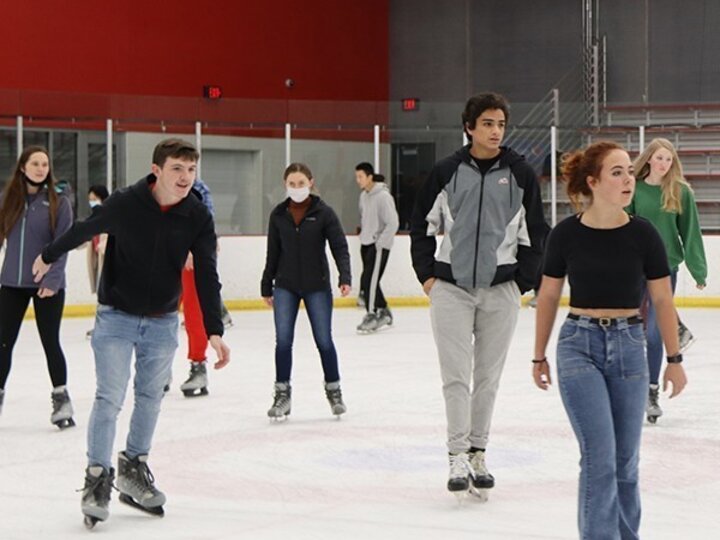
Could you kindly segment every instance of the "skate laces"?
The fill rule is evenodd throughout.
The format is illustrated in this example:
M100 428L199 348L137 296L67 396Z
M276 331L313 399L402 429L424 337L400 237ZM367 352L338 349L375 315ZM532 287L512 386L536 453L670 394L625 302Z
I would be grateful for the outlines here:
M76 492L83 492L83 498L87 498L90 494L94 495L96 499L103 500L109 500L112 489L118 490L113 482L114 478L114 475L110 473L104 473L96 477L86 472L84 487L76 490Z
M287 390L276 390L273 403L273 408L283 409L289 402L290 400L290 392Z
M325 391L327 399L332 403L330 404L335 405L342 403L342 394L340 388L334 389L327 389L327 387Z
M62 392L57 392L59 393L53 392L51 394L51 398L53 409L53 413L57 413L68 400L69 402L69 396L66 390Z
M449 454L450 471L449 478L464 478L473 473L466 453L461 453L459 454Z
M488 476L489 473L485 464L485 457L484 452L480 451L470 454L470 464L473 471L477 476Z

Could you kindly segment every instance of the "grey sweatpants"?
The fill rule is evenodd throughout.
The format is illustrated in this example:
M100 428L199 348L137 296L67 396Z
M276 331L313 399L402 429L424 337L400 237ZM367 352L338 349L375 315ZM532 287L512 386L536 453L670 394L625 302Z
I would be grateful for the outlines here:
M430 291L432 329L438 351L446 410L448 439L447 444L450 453L466 452L471 447L486 448L493 410L500 378L517 320L520 303L520 292L515 282L507 282L488 288L466 289L438 279Z

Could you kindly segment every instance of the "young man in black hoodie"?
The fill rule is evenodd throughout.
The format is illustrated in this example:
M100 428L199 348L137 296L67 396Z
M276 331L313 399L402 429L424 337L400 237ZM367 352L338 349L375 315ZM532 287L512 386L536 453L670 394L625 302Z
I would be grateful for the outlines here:
M494 486L494 479L487 469L484 459L497 388L516 322L522 293L534 288L541 257L545 225L539 187L535 174L522 156L501 145L509 113L507 101L498 94L486 93L469 99L462 115L463 128L471 142L453 155L437 162L418 194L411 222L411 254L416 274L431 302L431 320L440 363L446 409L450 472L447 487L451 492L464 493L469 489L484 490ZM437 254L435 235L445 233Z
M117 416L122 406L130 376L131 358L135 353L134 406L125 450L119 453L117 485L121 501L161 516L166 497L155 486L147 461L163 395L163 388L170 376L172 362L178 342L178 307L181 290L181 273L189 252L193 253L196 285L209 341L219 357L215 369L224 367L230 361L230 351L222 339L223 329L216 262L216 238L212 216L200 199L191 193L196 174L199 155L193 145L177 138L159 142L153 153L152 173L132 186L115 192L84 221L75 223L69 231L45 247L32 268L37 282L62 255L101 233L109 234L98 294L99 302L92 342L95 359L97 390L88 428L88 464L81 504L87 527L106 519L115 472L111 464Z

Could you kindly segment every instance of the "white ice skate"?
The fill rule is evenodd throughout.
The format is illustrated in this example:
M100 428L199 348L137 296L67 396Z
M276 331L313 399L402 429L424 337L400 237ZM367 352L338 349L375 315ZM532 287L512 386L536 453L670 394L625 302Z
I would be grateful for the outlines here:
M449 454L449 475L447 485L447 489L456 496L458 503L462 503L469 491L471 479L473 474L468 455L467 453L462 452L457 454Z
M494 477L489 473L485 463L485 452L481 450L469 453L470 463L472 471L470 493L478 497L481 501L486 502L489 497L489 490L494 487Z

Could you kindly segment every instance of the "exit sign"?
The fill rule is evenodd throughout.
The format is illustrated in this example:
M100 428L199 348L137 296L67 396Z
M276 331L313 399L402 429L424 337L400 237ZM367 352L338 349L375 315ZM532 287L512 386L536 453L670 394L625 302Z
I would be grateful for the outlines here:
M404 111L417 111L419 108L419 103L421 101L417 98L404 98L401 102L403 112Z
M214 85L205 85L203 88L203 97L212 100L219 100L222 96L222 90L220 86Z

